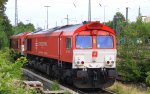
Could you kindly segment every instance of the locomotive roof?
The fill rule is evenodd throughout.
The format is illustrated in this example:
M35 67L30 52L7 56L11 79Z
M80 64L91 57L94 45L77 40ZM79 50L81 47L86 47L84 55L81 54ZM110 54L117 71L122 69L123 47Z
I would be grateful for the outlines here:
M83 25L81 24L74 24L76 25L71 25L59 26L45 30L41 30L35 31L27 35L39 34L48 33L59 32L64 31L73 32L74 31L81 26Z
M27 33L28 32L22 32L24 33L20 33L16 35L13 36L21 36Z
M11 36L10 38L15 38L25 36L25 35L31 33L29 32L22 32L24 33L20 33L16 35Z
M88 26L92 25L91 26L93 25L93 27L95 23L95 25L99 25L98 28L99 29L110 32L111 33L115 34L115 33L112 29L107 26L104 25L99 22L88 22L90 23L86 23L71 25L59 26L45 30L41 30L35 31L27 35L34 35L38 34L36 35L41 34L47 34L47 35L51 34L55 32L67 32L65 33L70 32L69 34L74 34L74 32L78 31L76 30L82 31L80 30L85 30L85 27L87 30ZM94 26L93 28L95 28ZM89 29L91 29L90 27Z

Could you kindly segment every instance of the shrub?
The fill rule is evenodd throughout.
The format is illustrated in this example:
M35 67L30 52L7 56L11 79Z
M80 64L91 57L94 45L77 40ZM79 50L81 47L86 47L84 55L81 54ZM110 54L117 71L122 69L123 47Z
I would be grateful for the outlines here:
M146 84L150 86L150 72L147 72L146 83Z
M12 63L10 57L11 59L9 52L10 50L7 48L6 48L0 51L0 94L37 94L35 90L27 88L24 88L22 84L21 85L22 81L20 79L22 76L22 72L21 68L23 65L27 60L25 57L18 58L15 63Z
M118 62L117 65L118 63L117 68L119 72L118 73L122 76L124 80L129 81L133 81L137 82L139 77L140 77L141 72L140 71L138 67L136 62L132 59L129 59L127 58L123 60Z

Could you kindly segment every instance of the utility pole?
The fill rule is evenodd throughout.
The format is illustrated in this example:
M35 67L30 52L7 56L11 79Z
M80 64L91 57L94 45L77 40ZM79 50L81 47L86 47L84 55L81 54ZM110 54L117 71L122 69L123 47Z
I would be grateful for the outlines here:
M91 0L89 0L88 9L88 21L91 22ZM73 2L74 7L76 8L76 4Z
M104 19L103 23L105 24L105 8L106 6L104 4L103 8L104 6ZM102 6L99 2L99 6L102 7Z
M43 6L47 8L47 30L48 28L48 8L51 6Z
M15 0L15 26L17 26L18 22L18 9L17 0Z
M91 22L91 0L89 0L88 13L88 21Z
M129 7L126 7L126 23L128 23L128 11Z
M107 6L104 6L104 25L105 23L105 7Z
M67 22L67 25L69 25L69 18L67 13L67 18L65 18Z
M56 22L56 28L57 26L57 20Z
M139 10L138 17L139 17L143 16L141 14L141 9L139 5Z

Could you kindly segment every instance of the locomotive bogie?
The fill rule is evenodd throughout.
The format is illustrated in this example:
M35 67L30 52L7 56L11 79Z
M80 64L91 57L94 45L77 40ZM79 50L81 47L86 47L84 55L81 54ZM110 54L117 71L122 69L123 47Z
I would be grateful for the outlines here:
M116 73L115 69L102 69L98 68L100 69L96 69L92 68L94 69L87 69L86 71L80 70L76 71L76 78L74 80L74 84L76 87L84 89L86 88L90 89L95 88L99 89L97 88L106 88L112 85L115 81Z

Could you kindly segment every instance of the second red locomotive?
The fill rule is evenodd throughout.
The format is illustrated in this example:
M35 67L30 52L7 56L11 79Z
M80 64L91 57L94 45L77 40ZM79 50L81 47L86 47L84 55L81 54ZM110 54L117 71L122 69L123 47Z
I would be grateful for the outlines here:
M24 40L27 35L28 34L31 32L23 32L25 33L20 33L16 35L11 36L10 39L10 48L12 48L16 50L22 55L23 55L24 51Z

